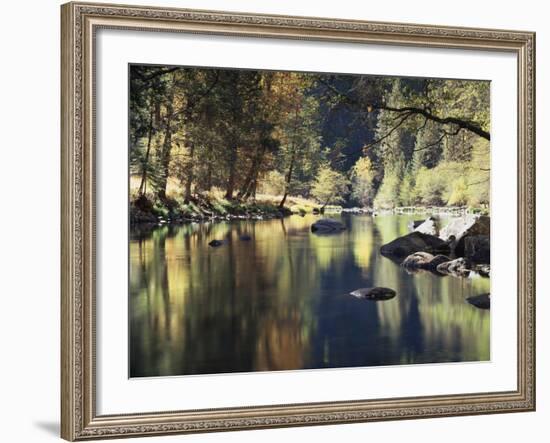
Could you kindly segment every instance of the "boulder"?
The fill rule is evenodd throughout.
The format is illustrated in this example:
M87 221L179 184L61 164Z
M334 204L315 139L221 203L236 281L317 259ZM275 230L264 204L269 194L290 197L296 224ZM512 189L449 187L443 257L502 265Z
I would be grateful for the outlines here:
M346 229L345 225L337 220L331 219L320 219L311 225L311 231L315 233L324 234L338 233Z
M414 270L415 269L426 269L429 263L433 260L434 256L429 253L420 251L412 254L406 257L404 261L400 264L405 268Z
M357 298L376 301L383 301L391 299L395 297L396 293L393 289L382 287L374 287L372 288L361 288L350 292L350 296L351 295Z
M429 271L438 273L437 268L439 265L450 261L451 260L448 256L439 254L441 255L436 255L428 264L427 268Z
M481 264L483 265L478 265L474 266L473 271L477 272L480 276L489 278L490 276L490 265L488 264Z
M431 235L436 236L438 235L438 231L437 220L435 217L429 217L419 225L414 228L415 233L416 232L420 232L422 233Z
M464 240L464 256L468 259L474 263L490 264L490 235L474 235L472 236L467 236Z
M442 274L455 276L460 277L465 277L469 276L470 272L470 264L466 259L462 258L457 258L457 259L445 262L440 264L436 267L436 271Z
M431 254L424 252L417 252L412 254L405 258L401 265L409 271L426 270L433 272L437 272L437 265L447 262L451 260L450 258L444 255L438 255L434 256Z
M431 253L449 253L450 251L449 245L444 241L437 237L419 232L413 232L401 237L400 237L387 244L383 245L380 249L381 254L392 259L403 259L406 257L419 251Z
M413 232L418 226L422 225L425 221L426 220L412 220L407 224L409 231Z
M439 236L442 240L450 242L454 253L458 256L464 256L465 238L469 236L482 235L490 236L490 217L468 214L454 219L441 230Z
M468 297L466 300L471 304L476 307L480 309L486 309L484 310L490 309L490 293L485 293L487 294L483 294L475 296Z
M212 247L218 247L223 245L224 243L223 241L219 240L213 240L209 242L208 245Z

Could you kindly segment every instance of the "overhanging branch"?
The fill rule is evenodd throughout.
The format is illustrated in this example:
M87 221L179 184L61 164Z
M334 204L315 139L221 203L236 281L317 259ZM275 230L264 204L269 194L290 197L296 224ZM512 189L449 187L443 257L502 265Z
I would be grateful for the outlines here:
M477 123L460 118L452 117L438 117L425 109L414 107L408 107L398 108L392 107L382 104L373 104L369 105L374 109L385 110L385 111L403 113L409 113L422 116L429 120L442 124L450 124L458 126L461 129L467 130L485 139L490 140L490 133L482 129Z
M327 87L329 91L337 95L350 104L370 112L374 110L380 110L408 115L418 115L422 116L426 119L444 125L454 125L473 133L485 139L490 140L490 133L482 129L478 123L464 118L452 117L440 117L432 113L431 108L420 108L411 106L400 108L390 106L380 103L363 103L343 92L339 90L328 82L322 79L318 79L319 82Z

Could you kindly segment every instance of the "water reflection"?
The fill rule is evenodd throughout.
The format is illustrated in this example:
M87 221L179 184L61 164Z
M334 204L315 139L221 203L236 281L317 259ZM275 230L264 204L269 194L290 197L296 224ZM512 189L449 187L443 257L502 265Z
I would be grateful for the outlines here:
M294 216L281 220L193 224L175 227L162 227L149 232L132 231L130 245L130 376L152 376L380 365L434 362L489 360L489 311L479 310L465 301L466 297L489 292L490 279L441 277L426 273L410 275L378 252L380 245L406 233L409 218L405 216L341 216L349 229L336 236L318 236L310 233L309 227L317 217L310 215L304 217ZM376 303L357 299L346 294L354 289L369 286L385 286L396 289L398 296L389 301ZM207 244L214 239L227 240L223 247L211 248ZM252 241L239 240L242 234L251 234Z

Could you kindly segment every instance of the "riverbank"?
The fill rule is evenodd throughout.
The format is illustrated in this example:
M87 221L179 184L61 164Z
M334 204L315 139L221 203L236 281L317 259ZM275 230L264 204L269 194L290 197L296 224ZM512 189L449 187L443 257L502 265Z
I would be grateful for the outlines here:
M241 201L237 199L229 200L217 193L208 193L200 196L195 196L192 200L185 202L172 197L162 200L154 198L150 195L137 197L130 201L130 221L131 225L150 224L173 224L208 221L253 220L266 220L286 217L293 214L301 215L322 213L340 213L382 215L435 215L462 216L467 214L488 215L488 208L456 207L430 207L426 206L404 207L398 207L391 209L378 209L354 207L346 208L336 205L327 205L323 211L317 202L304 198L291 196L287 197L285 206L280 207L281 196L261 194L254 200Z
M248 219L253 220L266 220L285 217L294 214L303 215L320 212L321 206L314 201L298 197L287 197L285 207L278 206L282 196L264 195L258 195L256 199L244 201L236 199L230 200L214 193L201 196L196 196L187 203L174 198L168 198L164 200L154 199L150 196L141 196L132 200L130 204L130 223L134 225L143 224L164 224L209 221L223 221ZM339 212L345 209L339 206L326 206L325 212ZM354 213L363 209L354 208Z

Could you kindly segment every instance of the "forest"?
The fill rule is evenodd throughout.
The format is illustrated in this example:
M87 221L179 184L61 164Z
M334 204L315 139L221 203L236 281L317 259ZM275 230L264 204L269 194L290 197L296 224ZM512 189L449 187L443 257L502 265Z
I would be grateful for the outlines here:
M274 215L282 213L320 211L336 206L377 211L406 207L465 207L487 212L490 198L490 83L486 81L335 74L140 65L131 65L129 106L130 214L133 223L156 221L159 217L169 220L201 219L238 214Z

